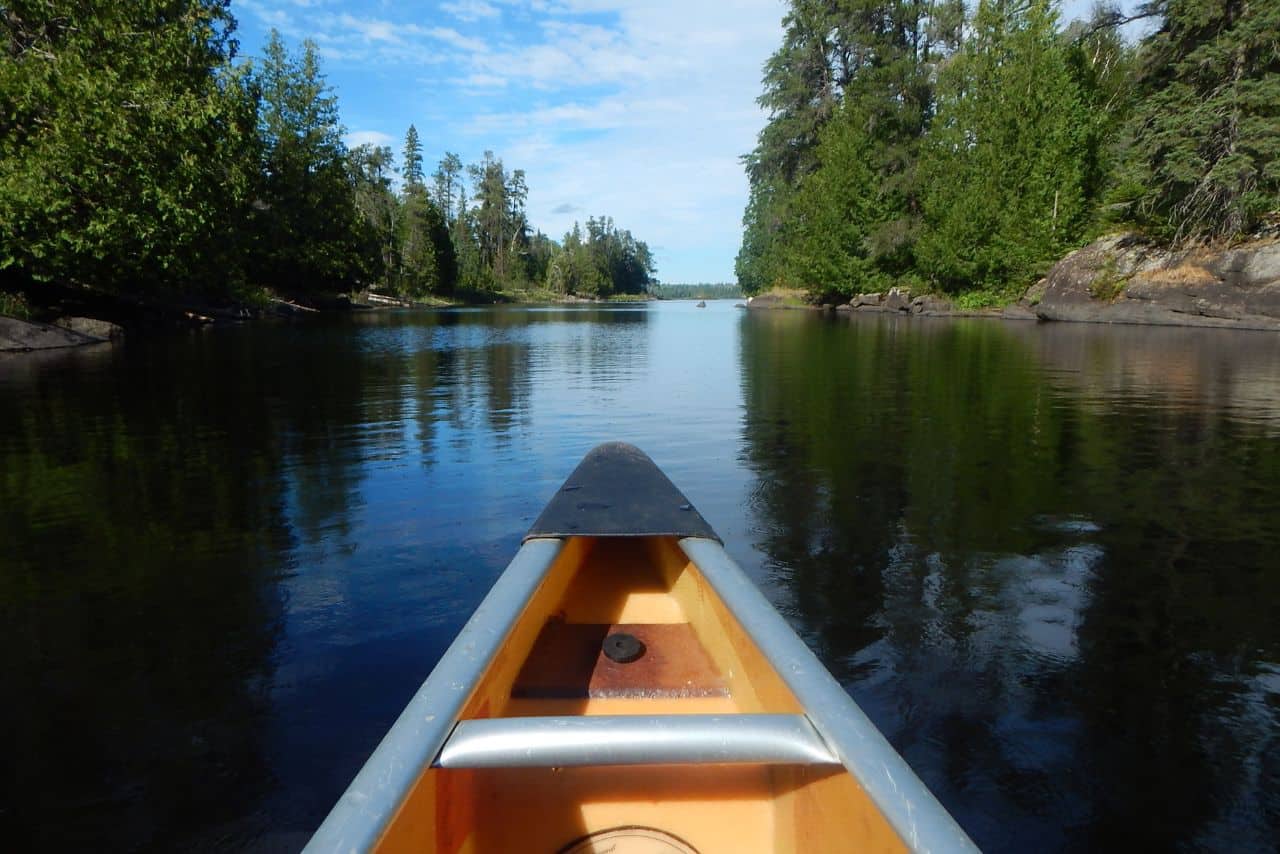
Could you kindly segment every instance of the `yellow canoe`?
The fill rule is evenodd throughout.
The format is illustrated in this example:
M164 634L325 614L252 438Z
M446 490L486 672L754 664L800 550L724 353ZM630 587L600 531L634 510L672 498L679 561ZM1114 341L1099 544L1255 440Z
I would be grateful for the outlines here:
M519 552L311 840L308 852L615 852L729 852L976 851L968 837L725 552L713 530L646 455L632 446L611 442L589 453L535 523Z

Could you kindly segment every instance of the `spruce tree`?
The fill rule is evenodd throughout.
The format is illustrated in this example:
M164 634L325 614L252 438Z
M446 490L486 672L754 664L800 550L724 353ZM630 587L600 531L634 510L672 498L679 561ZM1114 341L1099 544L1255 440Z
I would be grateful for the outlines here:
M368 248L358 217L336 99L321 74L317 48L311 41L304 42L301 58L291 56L278 32L272 31L262 60L252 72L261 96L260 132L265 145L258 221L260 237L258 262L265 283L296 290L324 289L347 286L360 276Z
M412 123L407 130L404 143L402 176L406 185L422 186L424 178L422 148L418 132Z
M951 291L976 286L1000 290L1029 284L1035 275L1079 239L1089 213L1086 191L1092 125L1078 84L1069 67L1067 50L1055 31L1056 15L1049 0L1033 0L1025 6L1002 0L981 0L974 18L972 39L940 76L938 109L919 166L924 187L924 228L915 250L920 271L936 284Z
M1148 10L1163 13L1162 27L1144 42L1139 101L1131 123L1128 166L1118 197L1130 204L1134 219L1175 240L1237 235L1254 229L1265 214L1280 210L1280 3L1263 0L1154 0Z

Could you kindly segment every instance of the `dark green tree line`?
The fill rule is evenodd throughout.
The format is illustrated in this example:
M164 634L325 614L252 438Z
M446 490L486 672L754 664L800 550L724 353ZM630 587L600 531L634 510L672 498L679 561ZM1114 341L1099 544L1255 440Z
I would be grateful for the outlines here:
M634 238L629 231L617 229L609 217L588 218L585 236L577 222L549 259L546 277L548 287L557 293L587 296L607 296L617 294L644 294L656 283L652 276L656 270L653 258L647 244Z
M912 283L955 293L975 291L994 296L1019 292L1061 255L1105 227L1135 225L1177 241L1246 234L1280 207L1280 47L1280 7L1241 0L1152 0L1137 16L1159 18L1157 31L1137 45L1125 44L1117 28L1129 19L1101 5L1091 20L1060 29L1054 0L981 0L968 16L962 3L909 0L792 0L782 45L766 65L761 103L772 114L753 151L744 158L751 189L737 264L738 280L748 292L776 286L805 288L817 296Z
M450 152L428 178L418 127L407 132L398 170L391 148L370 146L347 149L336 95L324 78L316 46L308 40L293 52L274 30L258 59L239 62L228 0L141 0L125 4L100 0L17 0L0 6L0 289L28 296L2 305L53 300L57 288L86 288L127 296L240 302L267 288L293 296L321 296L370 287L409 297L545 287L559 245L531 226L527 213L529 188L523 169L509 170L491 151L470 168ZM587 240L591 262L604 278L587 293L636 292L646 287L653 262L646 246L601 220L603 231Z
M223 0L143 0L128 3L100 0L7 0L0 8L0 266L6 279L38 287L47 283L90 284L109 291L152 290L177 281L196 292L234 287L243 274L244 223L256 183L255 97L243 74L229 64L235 53L234 22Z

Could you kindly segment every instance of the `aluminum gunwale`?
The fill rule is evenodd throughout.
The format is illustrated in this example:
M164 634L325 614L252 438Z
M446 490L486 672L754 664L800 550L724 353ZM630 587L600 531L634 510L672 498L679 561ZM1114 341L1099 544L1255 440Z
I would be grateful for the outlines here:
M532 539L525 542L444 655L305 847L304 852L371 851L423 771L428 768L449 736L466 701L565 545L561 539Z
M974 843L828 671L716 540L690 537L678 540L681 548L798 699L816 729L913 851L978 851Z
M526 768L690 764L841 764L803 714L685 714L677 715L557 716L461 720L443 747L435 765L444 768Z

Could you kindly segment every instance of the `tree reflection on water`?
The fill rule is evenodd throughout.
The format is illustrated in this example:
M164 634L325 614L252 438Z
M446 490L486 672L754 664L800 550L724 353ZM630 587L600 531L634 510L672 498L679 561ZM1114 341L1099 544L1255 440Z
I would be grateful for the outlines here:
M1222 849L1273 839L1280 822L1275 784L1276 663L1280 658L1280 573L1275 562L1280 514L1280 351L1273 337L1154 329L1133 330L878 318L828 321L766 313L743 318L741 343L748 461L758 476L752 510L776 588L789 591L792 618L841 680L984 848L1104 848L1136 840L1160 848L1191 844Z

